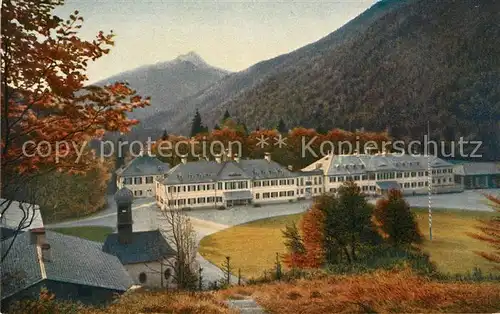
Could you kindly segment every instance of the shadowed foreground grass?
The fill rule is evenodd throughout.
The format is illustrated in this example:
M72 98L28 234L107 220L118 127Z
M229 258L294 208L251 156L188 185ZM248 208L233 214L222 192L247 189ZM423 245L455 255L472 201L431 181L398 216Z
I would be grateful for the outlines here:
M346 313L418 313L438 312L461 313L488 313L497 312L500 308L500 284L486 283L440 283L415 275L409 270L400 271L379 271L369 274L350 276L326 276L322 278L310 280L300 280L288 283L278 282L267 284L235 287L219 292L219 297L223 299L232 298L238 299L242 296L251 296L263 307L273 313L299 313L304 314L341 312Z
M226 304L212 293L182 293L170 291L152 292L140 291L142 292L133 292L128 295L122 297L117 303L113 304L106 308L102 309L95 309L89 308L79 312L86 314L100 314L98 313L121 314L154 313L203 314L237 314L238 312L228 308Z
M242 275L247 278L262 276L263 271L273 268L276 258L276 252L281 254L286 252L281 231L288 223L300 221L302 214L275 217L251 222L229 228L203 238L200 243L199 253L208 260L217 265L221 265L226 256L230 256L233 273L237 273L238 268L241 268ZM476 266L486 273L493 272L493 264L476 255L472 251L490 251L491 249L487 244L467 236L465 232L476 232L475 228L478 224L478 219L490 218L493 213L485 212L459 211L455 210L436 210L433 214L433 240L429 242L428 225L428 216L426 210L420 209L414 209L417 221L425 239L421 247L423 251L430 254L431 261L435 262L440 272L447 273L464 273L470 271Z
M64 234L78 237L93 241L99 242L103 242L109 234L113 233L113 228L109 227L97 226L81 226L83 227L60 228L55 228L50 230Z

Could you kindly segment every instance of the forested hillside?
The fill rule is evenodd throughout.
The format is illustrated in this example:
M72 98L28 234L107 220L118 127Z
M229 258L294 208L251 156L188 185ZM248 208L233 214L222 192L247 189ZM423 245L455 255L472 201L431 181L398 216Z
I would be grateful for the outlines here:
M180 102L173 109L157 115L144 123L186 132L186 124L195 108L199 109L206 122L215 123L226 109L235 117L246 123L249 128L275 126L282 116L286 124L329 129L336 127L346 129L364 128L375 131L388 128L394 138L421 140L429 120L433 139L458 140L462 136L467 140L482 140L484 157L492 159L500 155L500 65L500 3L493 1L386 0L378 3L342 28L317 42L296 51L256 65L247 70L229 76L205 90Z

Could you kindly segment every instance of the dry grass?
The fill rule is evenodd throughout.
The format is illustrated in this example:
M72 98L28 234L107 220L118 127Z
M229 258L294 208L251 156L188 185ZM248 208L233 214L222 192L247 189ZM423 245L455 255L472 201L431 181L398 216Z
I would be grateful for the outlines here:
M297 222L302 214L295 215L283 216L260 220L226 229L206 237L200 243L200 254L216 265L221 265L227 255L231 257L231 264L235 274L240 267L242 275L247 278L262 276L263 271L268 270L274 267L276 253L286 253L281 231L289 222ZM433 241L428 241L428 216L423 210L416 210L418 224L425 237L422 250L430 254L431 260L436 263L439 270L445 273L464 273L471 270L475 267L480 268L484 273L494 272L493 264L476 255L472 251L490 251L491 249L488 245L466 235L466 232L476 232L475 227L478 223L476 219L490 217L492 213L457 211L447 211L443 210L435 211L433 215Z
M397 312L401 313L430 312L474 313L497 312L500 308L500 284L476 283L472 284L460 283L438 283L413 274L408 270L396 272L378 272L366 275L350 276L330 276L322 279L308 280L301 280L291 283L276 283L232 288L218 293L220 300L229 298L234 295L250 295L262 306L273 313L301 313L301 314L346 312L353 313L378 313Z
M88 314L127 314L150 313L195 314L236 314L237 312L228 308L223 301L216 297L211 293L197 293L193 294L173 292L150 292L133 292L128 295L124 296L116 303L104 309L90 309L81 313Z

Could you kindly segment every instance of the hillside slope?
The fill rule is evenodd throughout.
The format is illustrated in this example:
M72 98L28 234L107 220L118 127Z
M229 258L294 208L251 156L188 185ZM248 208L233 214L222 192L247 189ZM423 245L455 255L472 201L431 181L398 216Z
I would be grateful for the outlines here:
M131 87L137 90L140 95L151 96L151 106L141 110L137 110L130 114L131 118L144 119L152 115L161 110L169 109L175 103L188 96L196 93L214 83L230 73L230 72L210 66L195 52L190 52L180 56L173 60L140 67L132 70L120 73L97 83L102 84L118 81L125 81L129 83Z
M460 137L484 141L482 151L487 158L494 159L500 156L500 52L500 3L492 1L449 1L421 0L407 1L406 5L390 12L378 20L365 31L352 41L347 41L319 58L279 73L238 98L223 104L234 114L253 126L259 121L256 117L268 116L271 123L276 123L280 117L293 124L326 128L337 127L349 129L364 127L371 130L381 130L388 127L393 137L421 140L429 120L434 140L458 141Z
M401 5L395 1L388 4L382 3L367 11L338 30L315 42L292 52L267 60L258 63L245 70L230 75L201 91L184 99L168 110L161 112L142 123L142 128L150 129L154 126L158 128L166 128L173 131L187 132L189 128L185 121L190 121L195 109L199 109L209 124L213 125L220 117L219 112L213 110L220 108L220 105L240 96L245 92L260 84L270 77L301 65L307 66L311 59L319 58L336 47L365 31L367 27L382 16Z
M363 127L372 130L389 129L393 137L421 140L429 120L433 139L458 141L460 137L483 141L482 152L486 158L497 159L500 154L500 47L500 3L493 1L386 0L378 3L342 28L319 41L289 54L257 64L245 71L234 74L203 91L177 104L176 108L197 107L210 123L216 121L226 108L250 127L276 125L281 116L290 125L327 128L336 127L350 129ZM180 130L187 117L175 109L157 115L150 121L156 124L163 124ZM263 125L261 117L269 117Z

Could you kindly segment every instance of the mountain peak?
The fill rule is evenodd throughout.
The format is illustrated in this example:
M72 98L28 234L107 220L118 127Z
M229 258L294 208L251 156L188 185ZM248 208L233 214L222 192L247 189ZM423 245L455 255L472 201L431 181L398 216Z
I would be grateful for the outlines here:
M193 51L190 51L190 52L178 56L175 60L176 61L185 61L190 62L196 65L201 66L206 66L207 64L203 59L203 58Z

